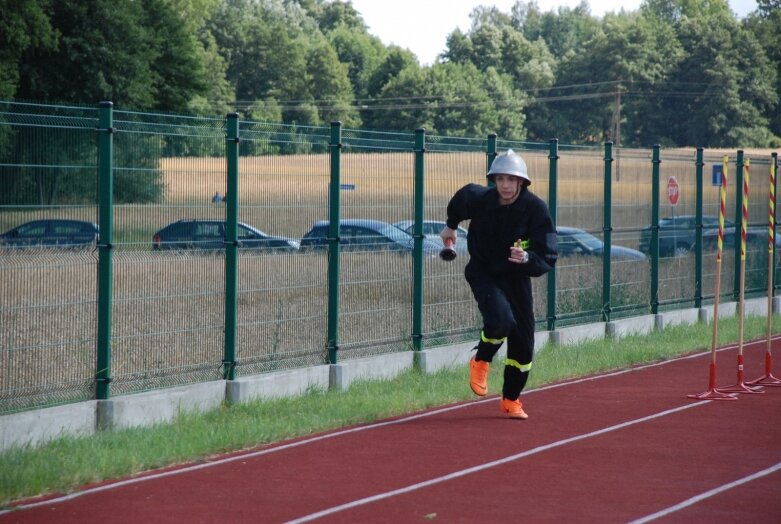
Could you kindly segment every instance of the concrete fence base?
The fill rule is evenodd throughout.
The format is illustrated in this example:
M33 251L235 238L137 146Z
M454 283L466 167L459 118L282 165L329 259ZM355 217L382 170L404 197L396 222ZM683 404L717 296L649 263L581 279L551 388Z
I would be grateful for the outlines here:
M215 381L115 397L109 400L95 400L0 416L0 451L14 447L37 446L62 436L87 436L103 430L146 426L171 422L182 412L203 412L217 408L223 403L234 404L260 400L303 395L312 390L347 390L357 380L391 380L415 366L426 374L465 365L471 357L475 342L469 342L417 351L387 354L301 369L287 370L228 381ZM547 344L568 345L609 337L618 338L635 334L642 335L671 326L682 324L709 323L713 317L713 306L695 308L648 315L536 333L535 352L542 350ZM746 316L767 315L767 298L746 300L744 310ZM736 302L719 304L719 317L735 316L738 310ZM781 297L771 300L774 314L781 310ZM497 357L505 358L503 347Z

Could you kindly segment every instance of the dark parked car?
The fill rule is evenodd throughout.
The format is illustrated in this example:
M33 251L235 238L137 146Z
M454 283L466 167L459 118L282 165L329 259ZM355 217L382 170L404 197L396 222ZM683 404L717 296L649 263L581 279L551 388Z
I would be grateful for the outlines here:
M579 255L588 256L602 256L604 252L604 243L593 235L577 228L559 226L557 229L558 252L560 257ZM613 244L611 247L611 260L645 260L646 256L639 251L625 247Z
M223 249L226 231L226 222L221 220L180 220L168 225L154 234L153 249ZM299 248L299 242L293 239L269 235L249 225L239 222L238 227L238 248L266 249L276 251L293 251Z
M97 224L85 221L68 219L42 219L28 222L18 226L0 235L0 245L12 247L52 246L71 248L94 246L97 242L99 229Z
M768 241L768 228L756 227L748 227L746 233L748 250L767 249ZM707 231L703 233L703 251L715 251L718 246L718 229ZM735 226L729 228L725 228L723 232L723 245L722 247L725 252L734 251L735 243ZM775 243L775 249L781 248L781 237L780 239L777 231L774 237Z
M426 239L437 244L440 248L444 245L439 234L446 225L445 221L423 220L423 233ZM459 226L456 231L457 239L455 246L456 251L460 254L464 254L468 252L467 245L467 230ZM406 220L393 223L393 225L411 235L414 233L414 220Z
M696 233L696 217L692 215L681 215L673 217L662 218L659 222L659 253L660 257L683 256L694 248ZM718 216L702 216L703 250L715 250L718 236ZM759 227L749 227L747 231L747 240L752 246L767 242L767 228ZM731 249L734 245L735 222L725 218L724 223L724 249ZM651 227L646 227L641 231L640 244L640 250L650 256ZM781 240L776 234L776 247L781 246Z
M366 219L345 219L340 221L340 245L343 251L363 251L384 250L404 252L411 252L414 246L413 237L404 231L386 222ZM329 221L317 221L301 240L301 249L326 249L328 244ZM424 238L424 253L431 255L438 255L441 245Z
M694 247L696 234L696 215L681 215L680 216L668 217L659 220L659 256L665 257L674 256L682 256L686 254ZM641 231L640 243L639 247L642 252L650 255L650 248L652 231L650 225ZM702 216L703 236L710 231L717 232L719 223L717 216ZM734 229L734 223L726 218L723 225L725 229Z

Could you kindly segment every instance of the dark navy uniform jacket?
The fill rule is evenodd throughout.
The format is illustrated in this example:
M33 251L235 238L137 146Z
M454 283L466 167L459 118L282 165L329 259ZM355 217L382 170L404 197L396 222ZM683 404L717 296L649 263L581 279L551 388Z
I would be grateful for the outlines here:
M457 191L447 206L447 226L455 229L461 221L471 220L468 230L468 248L470 256L467 273L474 271L487 272L496 276L521 276L532 277L541 276L553 268L557 259L557 242L555 229L547 205L524 186L515 202L509 205L499 205L497 188L468 184ZM511 247L518 239L528 242L529 261L525 264L517 264L509 261Z

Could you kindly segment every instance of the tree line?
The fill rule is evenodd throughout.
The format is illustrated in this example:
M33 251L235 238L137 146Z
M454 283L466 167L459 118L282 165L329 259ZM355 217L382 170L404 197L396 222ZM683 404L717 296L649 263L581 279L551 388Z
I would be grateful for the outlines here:
M475 7L468 31L453 29L445 49L433 65L422 65L410 51L394 45L387 46L372 34L349 0L0 0L0 100L91 104L110 99L118 108L217 116L236 111L249 120L319 125L340 119L345 127L408 131L423 126L431 135L482 136L492 133L513 140L546 140L554 137L567 144L597 144L609 139L623 146L777 147L781 145L781 0L757 0L758 9L741 20L730 10L726 0L645 0L638 10L594 16L585 0L579 6L543 12L534 1L517 1L508 13L492 7Z

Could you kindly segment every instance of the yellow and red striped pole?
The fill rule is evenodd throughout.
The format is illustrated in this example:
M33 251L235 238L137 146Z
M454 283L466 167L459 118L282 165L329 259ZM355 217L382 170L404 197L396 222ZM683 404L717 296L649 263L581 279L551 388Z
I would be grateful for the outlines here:
M728 156L724 155L722 161L722 173L721 184L719 193L720 199L717 245L714 291L713 324L711 347L711 359L709 367L709 383L708 390L702 393L688 395L689 398L700 400L737 400L736 395L722 392L716 389L716 352L718 333L719 305L723 240L724 220L726 209L726 198L728 178Z
M728 158L725 154L722 161L722 182L720 188L720 197L719 220L718 232L717 251L717 262L721 262L723 247L723 241L724 219L726 211L726 199L728 175ZM717 273L717 285L720 279L720 273ZM716 303L718 303L718 291L716 294Z
M743 286L745 266L747 233L748 213L749 183L750 163L750 159L746 158L744 166L742 210L741 225L741 253L740 257L741 261L741 304L743 301Z
M746 245L748 214L749 177L750 167L750 161L747 157L744 164L742 213L741 220L741 238L740 271L738 333L737 378L737 382L731 386L718 389L726 393L764 393L761 387L754 387L746 385L745 381L744 366L744 320L745 302L744 293L745 283Z
M775 226L775 174L775 165L771 161L769 172L769 199L768 208L769 212L768 221L768 239L769 243L768 248L769 253L772 254L774 250ZM772 278L772 270L770 275Z
M781 380L773 375L772 370L772 357L771 346L773 309L772 305L774 276L773 259L775 240L775 209L776 169L774 159L770 161L769 178L769 197L768 208L769 212L768 221L768 259L767 310L766 348L765 361L765 373L760 377L747 383L753 385L781 386Z

